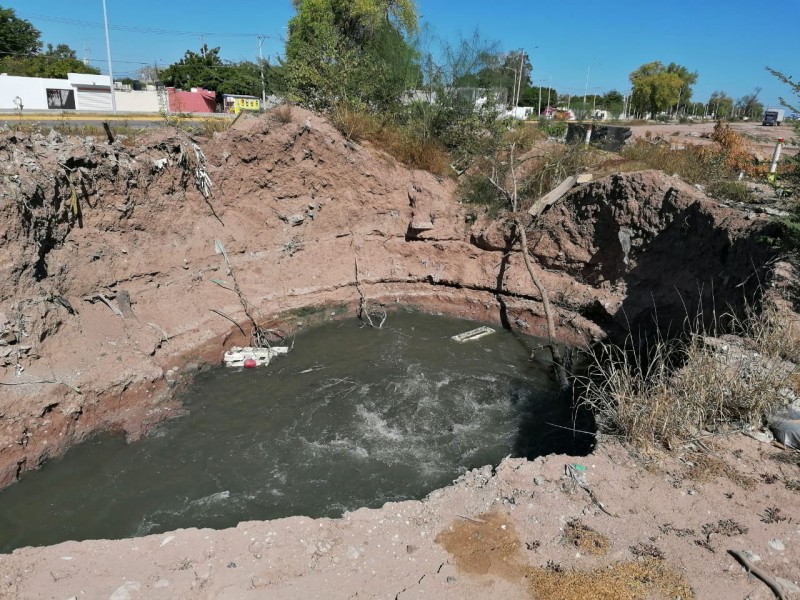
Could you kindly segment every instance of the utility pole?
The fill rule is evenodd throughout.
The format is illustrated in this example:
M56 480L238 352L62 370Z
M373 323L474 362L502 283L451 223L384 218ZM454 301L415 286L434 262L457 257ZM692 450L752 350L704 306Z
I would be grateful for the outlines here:
M541 114L541 103L542 99L541 86L541 81L539 87L538 107L538 115L540 118Z
M548 110L550 107L550 97L552 85L551 86L552 81L552 77L550 74L548 77L548 87L547 106Z
M265 37L264 35L258 35L259 64L260 68L260 74L262 90L262 109L266 108L265 107L266 101L266 92L264 70L264 61L262 53L262 48Z
M589 78L591 65L590 65L588 66L587 67L587 73L585 86L585 90L583 98L584 109L585 108L587 95L588 91Z
M110 83L110 89L112 109L113 114L117 114L114 87L114 82L112 65L110 41L106 4L106 0L102 0L105 34L107 54L107 60Z

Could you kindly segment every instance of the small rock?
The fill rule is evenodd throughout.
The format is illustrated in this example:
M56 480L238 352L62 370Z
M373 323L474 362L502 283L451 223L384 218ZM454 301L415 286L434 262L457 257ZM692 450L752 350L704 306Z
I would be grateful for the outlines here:
M743 549L742 554L752 562L757 562L761 561L761 557L758 555L748 550L744 550Z
M453 583L457 581L457 578L453 576L447 576L446 581L448 583Z
M0 346L16 344L18 340L15 333L9 329L0 332Z
M540 476L534 476L533 481L534 485L538 486L542 486L545 482L545 481L544 477Z
M781 551L785 550L785 546L783 542L781 540L777 539L773 539L769 541L769 545L773 550L777 551Z
M287 223L293 227L301 225L305 220L305 216L299 213L294 214L287 217Z
M230 562L227 564L227 568L236 568L237 566L235 562Z

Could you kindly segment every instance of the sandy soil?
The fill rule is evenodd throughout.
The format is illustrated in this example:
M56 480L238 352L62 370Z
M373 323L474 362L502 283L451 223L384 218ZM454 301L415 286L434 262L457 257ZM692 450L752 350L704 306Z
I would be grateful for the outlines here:
M225 317L248 324L233 284L234 277L260 323L302 328L315 318L354 318L361 291L373 304L409 303L430 311L496 322L541 335L546 320L519 253L508 247L508 231L475 206L459 203L453 183L399 165L386 155L348 141L320 117L296 108L290 115L239 121L235 129L199 144L177 131L154 132L139 141L108 146L96 140L8 134L0 139L0 223L0 326L4 327L0 355L0 487L93 433L121 429L133 440L155 423L181 411L171 392L204 361L218 361L225 348L248 341ZM787 515L797 515L798 456L736 435L645 462L613 442L603 443L592 457L505 461L494 477L488 467L425 499L354 512L340 520L287 519L264 523L246 523L227 531L189 530L134 540L69 543L0 556L0 595L11 598L408 598L556 598L546 589L583 589L566 597L626 598L609 573L628 573L616 579L662 586L670 596L705 598L769 598L764 585L747 577L724 550L745 549L760 556L759 565L788 580L797 580L799 532ZM772 232L768 219L725 207L671 176L650 172L612 176L578 188L543 216L529 247L556 308L556 324L562 340L577 344L652 322L652 314L683 320L686 309L675 298L698 298L698 281L723 305L759 282L773 283L771 254L761 240ZM611 516L563 473L573 463L587 465L586 483ZM233 273L214 249L215 239L225 244ZM211 197L201 194L203 172L213 181ZM571 568L601 570L582 580ZM604 597L586 581L612 586Z

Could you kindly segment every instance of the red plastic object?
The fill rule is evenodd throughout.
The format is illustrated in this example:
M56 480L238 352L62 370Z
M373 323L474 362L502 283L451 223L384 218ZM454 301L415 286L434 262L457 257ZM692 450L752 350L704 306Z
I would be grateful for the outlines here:
M257 362L255 359L249 358L251 359L245 359L243 365L244 368L254 368L257 366Z

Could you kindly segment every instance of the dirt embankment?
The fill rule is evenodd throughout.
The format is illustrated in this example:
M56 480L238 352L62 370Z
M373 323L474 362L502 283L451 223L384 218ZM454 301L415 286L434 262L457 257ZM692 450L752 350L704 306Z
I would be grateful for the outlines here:
M7 133L0 137L0 326L0 488L91 434L122 429L132 438L181 409L170 395L182 372L195 370L203 360L218 361L224 348L247 341L249 326L222 257L214 252L217 239L225 246L240 287L260 323L299 327L308 321L309 307L327 307L323 318L354 316L359 295L355 278L371 303L412 304L431 311L506 324L540 336L546 332L542 309L519 254L512 249L504 225L487 220L479 206L460 204L452 182L398 165L390 156L347 141L320 116L295 108L289 120L283 112L241 122L234 129L198 144L176 129L151 133L131 145L89 139ZM558 332L565 342L580 344L647 323L656 312L665 325L684 320L686 306L714 296L717 307L738 301L744 292L769 281L769 250L759 241L772 227L764 218L750 219L705 197L697 190L661 173L645 172L614 176L580 187L551 209L529 235L530 251L544 269L541 276L557 309ZM245 326L243 336L225 316Z

